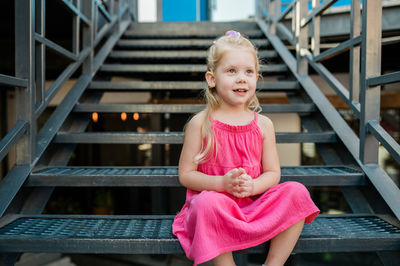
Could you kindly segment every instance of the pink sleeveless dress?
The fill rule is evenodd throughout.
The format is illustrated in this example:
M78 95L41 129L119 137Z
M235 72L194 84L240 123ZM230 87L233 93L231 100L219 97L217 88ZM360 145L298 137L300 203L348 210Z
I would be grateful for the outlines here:
M221 193L213 191L205 191L199 192L188 189L184 206L175 218L173 225L173 233L178 239L188 258L194 261L194 265L208 261L225 252L244 249L258 245L271 239L278 234L303 219L308 223L312 222L320 212L311 199L309 192L302 184L295 182L285 182L275 186L260 195L241 199L227 193ZM198 165L198 171L211 175L222 175L234 168L243 167L252 178L256 178L263 172L261 163L263 138L262 133L257 123L258 114L256 112L254 120L249 124L241 126L234 126L212 119L213 128L217 142L217 156L213 155L205 162Z

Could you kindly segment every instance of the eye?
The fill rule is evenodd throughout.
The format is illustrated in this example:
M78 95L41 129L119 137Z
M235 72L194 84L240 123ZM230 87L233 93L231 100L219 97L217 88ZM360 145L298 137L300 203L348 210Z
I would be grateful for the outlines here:
M245 72L248 74L253 74L254 72L254 70L250 69L249 69Z
M231 68L230 70L229 68L227 72L230 73L234 73L237 71L235 69Z

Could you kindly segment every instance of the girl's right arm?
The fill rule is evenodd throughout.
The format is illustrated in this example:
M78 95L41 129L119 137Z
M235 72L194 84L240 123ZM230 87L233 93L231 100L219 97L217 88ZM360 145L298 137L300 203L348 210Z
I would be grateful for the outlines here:
M200 112L191 119L186 126L184 142L180 157L178 171L180 183L186 188L197 191L210 190L221 192L228 192L232 194L236 192L236 188L240 181L237 177L241 175L242 171L239 169L234 169L230 171L223 176L217 176L207 175L196 170L198 165L194 163L195 156L200 152L202 144L201 128L204 112Z

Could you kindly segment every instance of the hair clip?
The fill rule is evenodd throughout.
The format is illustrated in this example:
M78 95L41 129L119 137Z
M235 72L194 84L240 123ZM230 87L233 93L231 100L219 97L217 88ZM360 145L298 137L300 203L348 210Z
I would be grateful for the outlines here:
M225 33L226 36L235 37L237 38L241 36L240 32L234 31L235 30L230 30Z

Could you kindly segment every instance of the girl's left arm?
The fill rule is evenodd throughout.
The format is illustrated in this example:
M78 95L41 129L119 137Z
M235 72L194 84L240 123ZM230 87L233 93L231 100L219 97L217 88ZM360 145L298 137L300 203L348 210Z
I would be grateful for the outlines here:
M265 116L259 114L259 123L261 130L263 134L263 142L262 161L263 171L261 175L257 178L253 179L253 195L257 195L263 193L270 188L276 185L280 182L281 172L279 157L277 152L275 132L273 124L271 120Z

